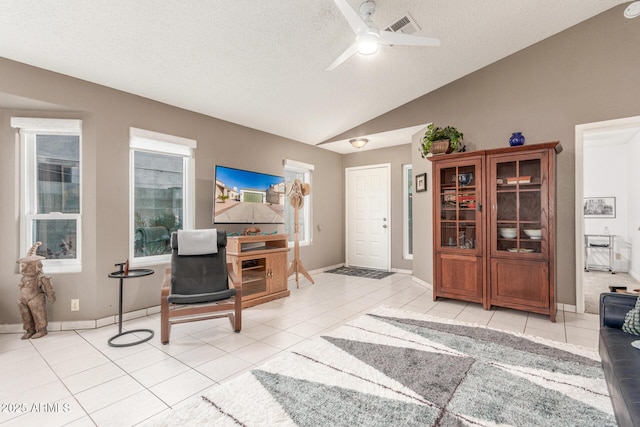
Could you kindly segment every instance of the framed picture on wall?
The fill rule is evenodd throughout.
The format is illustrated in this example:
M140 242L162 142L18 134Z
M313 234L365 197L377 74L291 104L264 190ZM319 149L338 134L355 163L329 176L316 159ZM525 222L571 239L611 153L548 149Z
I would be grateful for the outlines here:
M584 204L583 209L585 218L616 218L616 210L615 197L588 197L584 199Z
M427 174L425 173L421 173L423 174L416 175L416 182L415 189L416 187L416 192L423 192L427 190Z

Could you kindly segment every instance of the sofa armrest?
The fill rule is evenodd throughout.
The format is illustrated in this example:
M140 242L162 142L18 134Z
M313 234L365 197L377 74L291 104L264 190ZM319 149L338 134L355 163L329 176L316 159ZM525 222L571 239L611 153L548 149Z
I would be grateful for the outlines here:
M624 323L625 317L628 311L635 307L637 296L623 293L602 293L600 296L600 326L603 327L605 326L620 329Z

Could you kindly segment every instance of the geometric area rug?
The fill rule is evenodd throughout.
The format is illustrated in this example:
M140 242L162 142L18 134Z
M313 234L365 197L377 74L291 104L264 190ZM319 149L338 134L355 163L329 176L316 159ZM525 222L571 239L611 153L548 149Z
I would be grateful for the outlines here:
M203 392L175 408L159 425L258 426L542 426L616 426L598 352L575 346L391 308L381 307L346 324L327 334L297 346L253 370Z

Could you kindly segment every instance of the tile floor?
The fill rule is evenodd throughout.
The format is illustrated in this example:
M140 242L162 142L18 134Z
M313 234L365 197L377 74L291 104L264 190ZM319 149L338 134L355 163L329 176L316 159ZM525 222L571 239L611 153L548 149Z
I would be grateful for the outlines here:
M0 424L4 426L126 426L143 425L165 416L170 409L203 390L239 375L303 341L324 333L380 305L384 305L546 338L592 348L597 347L599 321L596 315L559 312L555 325L547 317L506 309L484 310L477 304L451 300L433 301L431 290L413 281L408 274L396 274L380 280L321 273L314 275L315 286L303 279L298 290L290 281L291 296L243 311L243 328L240 334L233 333L227 319L216 319L173 326L170 345L162 345L159 340L159 314L125 322L124 329L150 328L157 332L152 340L132 347L116 348L107 346L107 339L117 332L117 325L91 330L53 332L38 340L20 340L20 334L0 334Z

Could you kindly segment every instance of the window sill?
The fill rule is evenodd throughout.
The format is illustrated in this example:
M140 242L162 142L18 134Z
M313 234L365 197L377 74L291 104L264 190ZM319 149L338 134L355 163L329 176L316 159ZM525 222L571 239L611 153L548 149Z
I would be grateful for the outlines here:
M53 263L48 263L45 261L43 261L43 270L44 274L54 274L77 273L82 273L82 266L80 263L76 264L65 264Z
M299 244L299 246L310 246L310 242L308 241L300 241ZM295 244L296 243L291 241L287 243L289 248L293 248Z
M168 264L171 262L171 254L166 255L152 256L148 257L138 258L134 258L130 263L130 267L134 268L141 267L148 267L157 265Z

